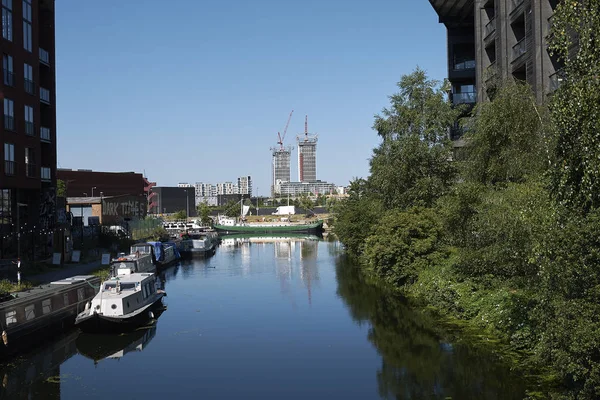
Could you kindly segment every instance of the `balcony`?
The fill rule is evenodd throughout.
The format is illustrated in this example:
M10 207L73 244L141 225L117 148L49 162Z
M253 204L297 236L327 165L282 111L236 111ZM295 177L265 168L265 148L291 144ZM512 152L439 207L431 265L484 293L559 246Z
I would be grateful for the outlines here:
M452 102L454 105L465 104L471 104L476 103L476 101L477 97L475 92L465 92L463 93L453 93L452 96Z
M512 53L513 59L512 57L512 62L514 62L522 56L527 52L526 42L525 38L523 38L516 44L512 47Z
M484 32L484 39L489 37L490 35L496 31L496 18L494 17L485 25Z
M40 47L39 50L39 59L40 63L46 65L46 66L50 66L50 59L48 51L47 51Z
M51 181L51 169L48 167L41 167L41 176L40 176L42 181Z
M41 102L46 104L50 104L50 92L48 89L41 87L40 88L40 100Z
M15 78L15 74L12 72L5 70L3 72L3 79L4 85L14 87Z
M549 76L549 92L553 92L558 89L564 80L565 79L564 72L563 70L558 70L553 74Z
M41 127L40 130L40 138L42 142L46 142L50 144L51 140L50 128L45 127Z
M37 177L36 176L37 168L36 169L36 164L30 163L26 163L26 177L33 178Z
M15 175L16 163L13 161L5 160L5 175L13 176Z
M4 118L4 129L7 130L11 131L15 131L15 121L13 116L7 115L5 113Z
M25 121L25 134L28 136L34 136L35 134L35 128L34 123L29 121Z
M27 79L25 79L24 82L24 87L26 92L31 95L35 95L35 82L31 80Z
M524 0L512 0L512 5L511 14L516 12L519 8L524 2Z
M470 59L460 59L455 61L453 66L453 70L458 71L475 69L476 63L475 65L475 61L476 60L468 58Z

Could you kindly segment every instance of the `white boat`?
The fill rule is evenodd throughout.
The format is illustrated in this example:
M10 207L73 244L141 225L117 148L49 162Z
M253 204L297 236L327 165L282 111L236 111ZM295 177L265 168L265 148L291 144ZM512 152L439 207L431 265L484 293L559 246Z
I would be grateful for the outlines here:
M152 273L156 272L156 268L152 260L152 255L137 251L132 251L132 253L127 255L122 255L112 260L110 267L112 276L128 275L132 273L138 273L147 272Z
M182 257L205 256L214 255L219 239L217 232L213 231L206 231L204 232L186 232L181 235L181 239L178 244L178 250Z
M158 277L150 273L132 273L128 275L112 277L102 283L99 293L86 305L86 309L76 317L75 325L80 327L82 331L93 333L124 332L133 330L143 325L154 318L153 310L162 306L162 299L166 294L162 289Z

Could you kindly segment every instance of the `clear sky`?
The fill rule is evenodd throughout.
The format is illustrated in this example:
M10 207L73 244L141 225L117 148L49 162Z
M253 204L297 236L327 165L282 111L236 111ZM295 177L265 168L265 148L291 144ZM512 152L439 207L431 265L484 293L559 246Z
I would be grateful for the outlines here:
M160 186L170 186L179 183L235 181L238 176L251 175L262 196L270 191L270 147L276 145L278 131L282 132L290 111L295 110L284 142L294 145L295 135L304 131L304 116L308 115L309 131L319 134L317 157L317 178L345 186L352 178L369 175L368 160L379 139L371 128L374 115L384 107L402 75L412 72L417 65L426 70L431 78L442 79L446 76L446 52L445 29L427 0L219 0L105 0L101 1L61 0L56 2L58 165L63 168L143 172ZM297 149L292 152L292 180L297 180Z

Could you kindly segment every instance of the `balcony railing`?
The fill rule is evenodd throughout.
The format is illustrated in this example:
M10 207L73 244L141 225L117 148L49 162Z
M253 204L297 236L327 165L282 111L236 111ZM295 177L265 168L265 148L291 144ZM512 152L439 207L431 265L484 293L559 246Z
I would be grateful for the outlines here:
M40 87L40 98L41 102L48 104L50 104L50 91L47 89Z
M14 87L15 78L15 74L12 72L5 70L3 72L3 79L4 85Z
M40 63L44 64L48 66L50 65L50 59L48 51L47 51L40 47L39 50L39 57Z
M31 178L35 178L36 176L37 171L36 164L30 163L26 163L26 176Z
M25 121L25 134L29 136L34 136L35 134L35 128L34 123L29 121Z
M476 65L474 59L465 59L461 60L457 60L454 62L453 69L457 71L462 70L467 70L474 69Z
M5 160L5 175L15 176L15 162L13 161Z
M28 94L35 95L35 82L31 80L27 79L25 79L24 82L24 86L25 90Z
M41 174L40 176L42 181L50 181L51 179L51 169L48 167L41 167Z
M550 86L550 92L553 92L558 89L564 80L564 71L560 70L558 70L553 74L549 76Z
M477 95L476 97L476 92L464 92L462 93L456 93L452 94L452 101L454 105L463 104L467 104L476 103Z
M13 116L7 115L5 113L4 118L4 128L5 130L14 131L15 129L15 121Z
M512 0L512 6L511 13L515 11L520 6L524 3L524 0Z
M527 52L526 42L525 38L522 38L518 43L514 45L512 49L513 57L513 61L515 61L516 60Z
M41 141L50 142L51 142L50 128L45 127L41 127L40 130L40 137Z
M485 38L491 35L496 29L496 18L494 17L485 25L484 34L484 38Z

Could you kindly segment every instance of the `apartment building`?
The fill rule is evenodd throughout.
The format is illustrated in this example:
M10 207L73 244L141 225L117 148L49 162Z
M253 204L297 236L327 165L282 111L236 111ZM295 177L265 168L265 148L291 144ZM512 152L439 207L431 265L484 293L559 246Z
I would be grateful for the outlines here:
M237 181L237 185L238 193L244 195L252 196L252 177L250 176L241 176L243 177L238 177Z
M559 0L429 0L439 17L439 21L447 27L448 59L448 77L452 85L452 103L473 103L487 100L501 81L512 78L529 83L534 91L538 102L543 102L546 96L558 87L561 66L548 52L547 43L553 12Z
M35 226L42 229L53 228L56 218L56 120L55 37L55 0L2 0L2 32L1 45L3 74L0 88L4 110L1 135L4 162L0 164L0 222L3 232L15 231L17 225Z

